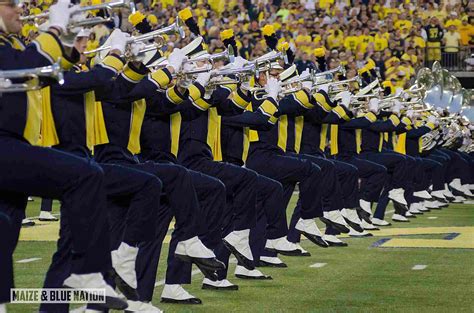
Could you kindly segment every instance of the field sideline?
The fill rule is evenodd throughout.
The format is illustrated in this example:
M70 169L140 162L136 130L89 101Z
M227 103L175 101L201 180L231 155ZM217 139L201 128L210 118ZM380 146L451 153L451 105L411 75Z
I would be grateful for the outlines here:
M216 292L201 290L202 274L195 274L191 285L185 287L189 292L203 300L203 305L193 306L164 305L159 303L162 285L155 288L154 304L166 312L449 312L474 312L474 205L451 205L443 210L434 210L406 223L398 223L374 232L375 237L361 239L347 238L350 247L321 249L304 239L302 246L312 253L312 257L280 257L290 266L285 269L262 268L263 273L273 276L273 281L249 281L233 278L234 263L230 265L229 279L241 287L238 292ZM22 235L23 240L19 243L14 256L15 262L26 259L41 258L25 263L15 263L16 288L40 288L56 243L45 239L53 240L58 227L49 223L28 228ZM9 304L9 312L32 312L38 310L38 305ZM36 199L28 205L28 217L38 216L40 199ZM162 255L157 281L163 280L166 255ZM290 204L291 212L294 206L295 196ZM167 253L168 244L164 245L163 254ZM418 264L421 270L412 269ZM53 210L59 210L56 202Z

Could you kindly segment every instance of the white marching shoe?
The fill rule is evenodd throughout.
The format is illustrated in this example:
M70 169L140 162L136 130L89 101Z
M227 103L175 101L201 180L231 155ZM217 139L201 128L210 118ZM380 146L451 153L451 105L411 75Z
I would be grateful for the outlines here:
M347 223L351 228L353 228L358 231L363 231L363 229L361 225L362 222L359 217L356 209L351 209L345 208L341 210L341 214Z
M269 251L280 253L280 254L285 255L291 256L300 255L298 248L295 243L289 242L286 237L286 236L275 239L267 239L265 246L265 249Z
M213 290L234 290L234 291L239 289L238 285L236 285L232 283L226 279L222 280L214 281L204 278L202 286L202 289Z
M454 178L449 184L449 186L458 191L462 193L464 193L464 189L462 185L461 180L458 178Z
M448 184L444 184L445 188L443 191L444 195L445 198L448 199L452 199L456 197L454 196L449 188Z
M181 285L177 284L165 284L161 296L161 302L164 303L187 304L202 304L201 300L188 293Z
M238 265L237 265L234 273L237 278L244 279L265 280L272 280L272 276L265 275L260 271L256 269L252 270L249 270L242 266Z
M364 230L379 230L379 228L375 226L372 223L368 223L364 220L363 220L361 225Z
M373 235L365 230L364 230L361 232L359 232L351 228L349 234L347 234L351 237L359 238L368 237L374 236Z
M326 234L323 237L323 238L329 245L330 246L335 246L344 247L349 245L338 238L334 235L330 235Z
M125 311L126 312L136 312L149 313L147 312L154 313L159 313L164 312L158 308L154 306L149 302L133 301L129 300L127 301L128 307Z
M123 241L118 248L118 249L111 252L112 261L112 265L118 275L131 287L135 290L137 287L137 281L135 268L136 260L138 253L138 248L130 246Z
M412 203L411 205L410 203L409 212L412 214L422 214L422 213L419 209L419 203Z
M295 227L298 230L306 237L311 241L317 245L324 248L328 247L328 244L323 240L322 236L323 236L317 225L313 219L302 219L300 218L297 223Z
M390 199L404 205L407 205L407 202L404 196L404 189L402 188L397 188L389 191L388 195L389 199Z
M310 252L309 252L302 247L299 243L296 243L296 244L298 248L301 253L302 256L311 256Z
M438 191L433 191L432 190L431 195L434 199L435 200L437 200L441 202L446 202L447 200L446 201L444 190L436 190Z
M361 199L360 198L359 205L360 203L360 208L370 216L372 215L371 207L371 203L365 200Z
M331 211L327 211L323 212L323 217L319 218L327 225L330 225L342 233L348 233L349 229L347 224L344 219L339 210L333 210Z
M27 218L24 218L22 221L22 226L26 226L26 227L30 226L34 226L35 224L36 223L32 220Z
M205 277L212 279L217 279L216 271L223 269L225 269L225 264L219 261L216 257L214 253L204 245L200 239L196 236L192 237L192 238L179 242L176 247L175 254L176 257L186 262L194 263L198 267Z
M456 203L464 203L467 199L461 196L455 196L453 201L451 202Z
M276 257L260 256L259 265L257 266L262 267L278 267L282 268L284 267L288 267L280 258ZM300 254L301 255L302 255L301 251ZM298 251L300 251L299 248Z
M389 226L392 224L384 220L376 218L372 218L372 224L376 226Z
M52 214L51 212L41 211L40 210L40 214L38 219L41 221L58 221L59 219L53 215Z
M247 269L252 270L255 268L254 265L252 252L249 243L249 235L250 229L235 231L229 233L224 239L223 237L223 242L227 249L229 249L232 254L237 258L238 262L247 268Z
M463 185L462 186L464 195L468 196L469 197L474 197L474 195L471 191L469 187L471 185L465 184Z
M409 220L404 216L400 214L394 214L392 215L392 219L393 221L402 222L409 222Z
M0 313L7 313L7 310L6 305L7 304L3 303L1 304L0 305Z
M93 273L89 274L72 274L67 278L63 281L63 286L67 288L78 289L85 289L89 288L96 289L101 289L105 290L106 300L105 298L105 303L101 303L100 305L105 308L119 310L123 310L127 308L127 302L121 299L112 287L106 283L101 273Z
M427 200L432 198L429 192L425 190L421 190L423 191L418 191L413 193L414 196L422 199Z
M209 258L211 259L216 257L214 253L204 245L200 239L196 236L192 237L192 238L179 242L176 247L175 254L179 256L195 258Z
M424 202L424 206L428 209L440 209L443 204L442 202L435 200L425 200Z
M425 207L424 202L419 202L418 210L422 212L427 212L431 211L429 209Z

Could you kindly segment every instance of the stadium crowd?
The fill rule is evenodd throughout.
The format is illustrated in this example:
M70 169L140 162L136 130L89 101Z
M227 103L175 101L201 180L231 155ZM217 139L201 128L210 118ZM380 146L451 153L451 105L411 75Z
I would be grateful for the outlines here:
M302 0L298 1L266 0L232 0L228 1L210 0L187 1L167 0L143 0L136 6L154 27L159 28L173 23L178 11L186 7L192 7L210 52L222 51L225 47L219 37L219 31L233 27L240 55L248 59L262 55L266 50L266 45L261 32L261 27L265 24L272 23L280 40L289 42L296 55L297 67L300 72L307 68L316 68L315 57L324 52L331 69L341 64L345 65L352 77L370 56L376 63L383 80L391 80L396 86L404 87L415 73L415 69L427 61L439 60L446 66L456 66L459 59L470 56L474 33L474 5L473 1L457 0L435 1L413 1L337 0ZM123 30L128 30L132 27L126 17L118 10L113 17L113 23L95 26L88 43L88 50L96 48L107 38L112 28L119 27ZM33 0L25 4L24 15L37 14L48 8L52 0ZM34 21L30 21L23 26L22 35L30 40L37 35L37 28ZM170 53L174 45L172 40L165 49ZM94 4L101 0L86 0L84 4ZM190 39L188 38L178 44L183 47Z

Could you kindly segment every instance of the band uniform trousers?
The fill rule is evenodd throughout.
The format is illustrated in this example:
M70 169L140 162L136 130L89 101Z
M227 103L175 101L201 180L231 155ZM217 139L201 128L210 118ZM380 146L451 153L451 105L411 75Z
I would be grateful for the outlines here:
M202 144L193 140L188 140L180 144L180 150L178 156L180 163L192 170L217 178L225 185L227 200L225 209L222 213L221 230L214 232L208 232L202 239L203 243L209 248L213 250L217 258L228 267L230 252L222 243L222 239L234 230L241 230L250 229L256 225L256 199L257 173L248 169L226 162L215 162L208 151L202 151ZM222 271L217 274L221 277L225 275L226 271Z
M109 234L106 226L106 219L103 179L104 174L101 168L91 161L79 158L72 155L51 149L32 146L21 139L12 137L8 134L2 133L0 137L0 145L2 152L0 156L0 212L4 217L3 223L8 225L10 235L3 239L0 255L11 255L16 247L22 220L25 216L28 195L60 199L63 204L61 211L61 215L71 220L70 227L74 261L72 265L71 272L79 274L98 272L110 265L109 244ZM10 291L13 281L12 263L7 260L7 266L0 267L0 303L8 302L10 298Z
M110 228L110 248L107 253L117 248L122 241L132 246L136 246L140 243L152 241L155 237L156 230L155 226L157 218L161 215L160 196L162 185L161 181L154 176L147 173L118 165L110 164L99 164L104 172L104 182L107 199L107 207L102 208L108 219L107 228ZM71 243L70 220L67 216L61 216L60 223L60 233L57 250L53 257L44 282L44 288L61 288L63 281L71 274ZM52 312L68 312L68 304L43 304L39 307L41 311ZM108 269L104 269L105 278ZM113 285L113 281L107 280Z

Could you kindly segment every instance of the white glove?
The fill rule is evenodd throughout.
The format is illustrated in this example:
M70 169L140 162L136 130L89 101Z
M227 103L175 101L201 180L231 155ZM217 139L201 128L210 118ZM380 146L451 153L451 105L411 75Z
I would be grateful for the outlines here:
M306 68L303 72L298 75L302 77L308 76L310 75L310 71L309 68Z
M127 33L125 33L118 29L115 29L110 36L110 50L116 50L120 51L121 54L124 54L126 45L128 40L131 36Z
M139 55L141 50L142 50L146 47L145 43L141 42L135 42L130 45L130 51L133 56L137 56Z
M427 122L428 123L430 123L435 125L435 127L438 123L437 118L436 120L435 116L431 115L429 117L428 115Z
M444 113L444 109L440 107L437 107L436 110L437 113L441 115Z
M250 90L251 86L250 85L250 81L246 80L247 81L243 81L240 86L242 90L246 91Z
M379 109L379 99L375 98L371 98L369 101L368 107L370 112L375 113L377 113Z
M468 127L470 130L474 131L474 125L472 124L471 123Z
M273 98L275 100L279 99L278 98L278 96L281 90L281 82L277 79L273 77L269 77L267 81L267 83L265 87L265 90L269 97Z
M181 68L183 63L187 58L185 54L181 49L177 48L175 48L168 58L168 66L173 67L174 71L176 72L180 71Z
M319 87L320 92L321 90L327 93L329 88L329 84L324 84L319 86Z
M398 117L400 114L401 110L403 106L402 103L398 100L394 100L394 104L392 108L392 113L396 114Z
M55 27L60 29L62 33L66 32L70 17L70 9L69 11L70 0L59 0L56 4L52 5L49 10L49 27Z
M307 90L309 91L311 90L313 85L311 81L303 81L302 83L302 87Z
M413 119L414 115L415 117L415 112L413 110L409 110L406 112L406 116L411 119Z
M402 95L403 91L403 88L399 87L397 87L395 91L395 96L397 96L397 97Z
M211 72L203 72L198 74L195 80L195 82L199 83L202 87L206 87L208 84L211 76Z
M236 56L233 63L232 62L232 67L235 68L240 68L244 66L244 65L248 63L249 62L240 56Z
M351 93L348 91L344 91L338 94L340 95L337 96L340 96L341 100L340 104L345 107L348 108L349 108L351 97Z

